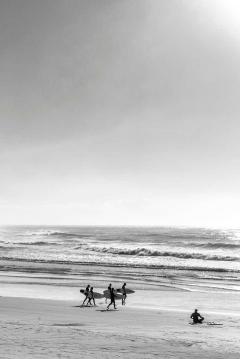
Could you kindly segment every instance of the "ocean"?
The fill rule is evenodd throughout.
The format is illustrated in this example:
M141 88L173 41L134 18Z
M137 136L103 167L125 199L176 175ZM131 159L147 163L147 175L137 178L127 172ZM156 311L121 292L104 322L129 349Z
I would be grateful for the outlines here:
M99 227L57 226L13 226L0 228L0 279L2 290L0 294L11 284L18 284L18 290L23 285L43 284L47 285L71 287L83 287L89 282L94 283L94 287L105 288L110 281L119 285L124 282L134 289L150 289L155 290L159 288L207 292L240 292L240 229L225 230L201 228L131 227Z

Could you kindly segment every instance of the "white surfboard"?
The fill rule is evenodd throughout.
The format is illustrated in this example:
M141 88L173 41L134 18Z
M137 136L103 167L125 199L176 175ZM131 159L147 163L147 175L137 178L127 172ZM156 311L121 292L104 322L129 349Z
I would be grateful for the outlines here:
M135 291L128 288L125 288L126 294L131 294L135 293ZM119 293L123 293L123 289L122 288L118 288L117 291Z
M104 295L100 293L96 292L93 292L94 296L94 299L99 299L104 298ZM80 293L86 296L86 292L87 293L85 289L80 289Z
M114 292L115 296L115 300L121 300L123 298L122 294L118 294L116 290ZM103 292L103 296L108 299L110 299L110 295L109 290L104 290Z

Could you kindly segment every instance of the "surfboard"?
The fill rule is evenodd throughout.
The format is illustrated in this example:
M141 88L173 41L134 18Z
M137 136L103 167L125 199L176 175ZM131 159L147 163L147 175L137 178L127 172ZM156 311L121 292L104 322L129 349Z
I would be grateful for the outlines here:
M94 296L94 299L99 299L104 298L104 295L100 293L97 292L93 292ZM86 290L82 289L80 289L80 293L84 295L86 295Z
M209 322L197 323L189 322L190 325L195 325L200 324L202 326L208 325L209 326L223 326L223 324L221 323Z
M103 296L108 299L110 299L110 295L109 290L104 290L103 292ZM115 296L115 300L121 300L123 296L121 295L123 294L118 294L117 291L114 291Z
M135 291L128 288L125 288L126 294L131 294L135 293ZM123 289L122 288L118 288L117 291L119 293L123 293Z

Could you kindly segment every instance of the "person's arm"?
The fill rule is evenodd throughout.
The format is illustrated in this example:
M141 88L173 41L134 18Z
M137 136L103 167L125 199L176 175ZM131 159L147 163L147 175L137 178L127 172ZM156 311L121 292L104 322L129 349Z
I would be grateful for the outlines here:
M193 319L193 314L191 314L190 318Z

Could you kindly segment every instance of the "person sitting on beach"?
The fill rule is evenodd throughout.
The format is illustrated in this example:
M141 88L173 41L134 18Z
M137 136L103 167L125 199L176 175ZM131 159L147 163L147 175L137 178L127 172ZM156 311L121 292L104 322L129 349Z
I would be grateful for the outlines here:
M90 285L87 285L86 289L84 295L85 293L85 298L82 304L83 306L85 302L88 298L89 291L90 289Z
M196 310L192 313L190 318L193 319L193 324L197 324L198 323L202 324L202 323L204 319L205 318L201 316L197 309L194 309Z
M94 306L96 306L95 301L93 290L93 287L91 287L90 291L88 293L88 299L87 306L90 305L92 305L91 301L93 300Z
M124 283L122 287L122 305L125 305L126 297L127 297L126 290L126 283Z
M110 297L111 301L107 307L107 310L109 310L110 305L113 304L114 305L114 309L116 309L115 298L114 288L111 288L111 292Z

